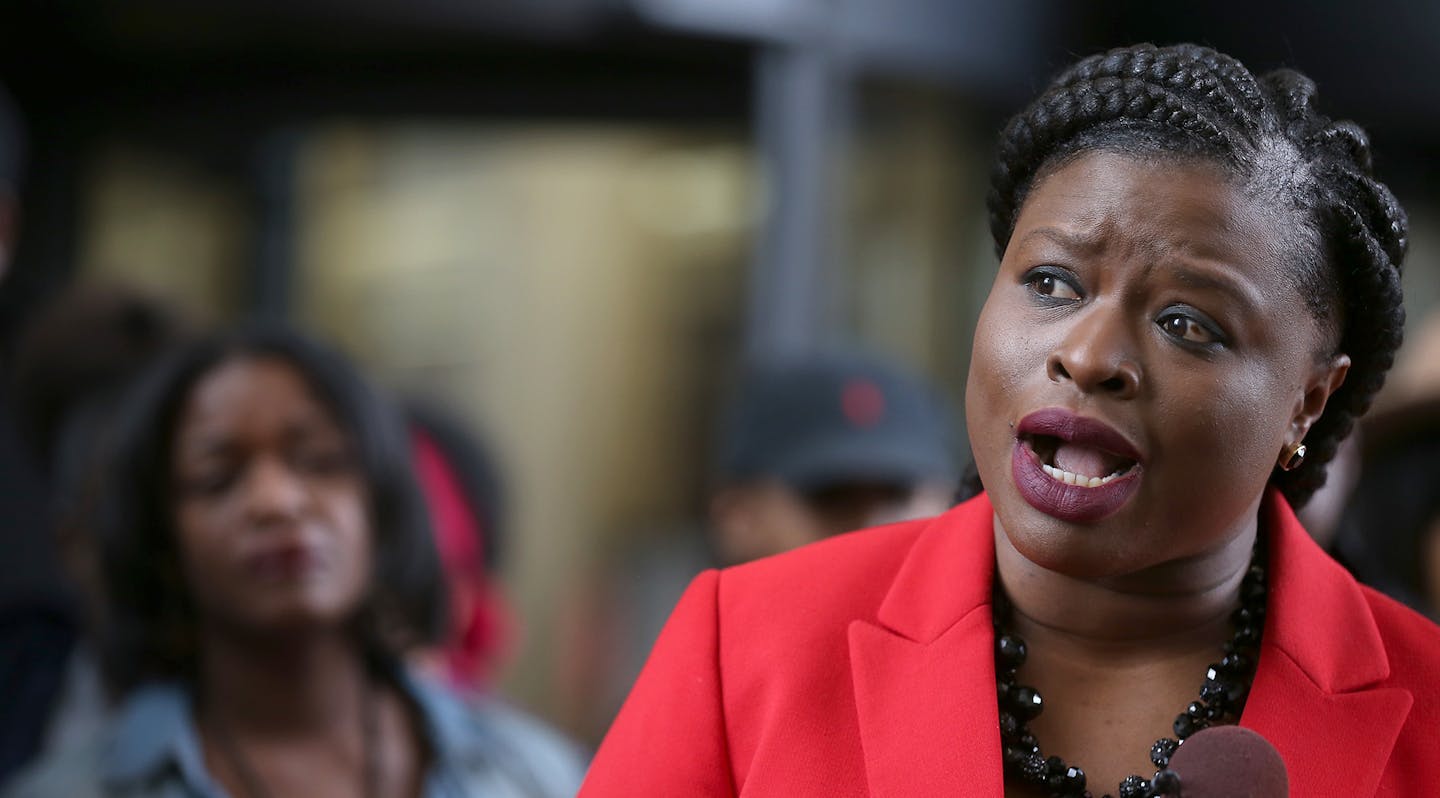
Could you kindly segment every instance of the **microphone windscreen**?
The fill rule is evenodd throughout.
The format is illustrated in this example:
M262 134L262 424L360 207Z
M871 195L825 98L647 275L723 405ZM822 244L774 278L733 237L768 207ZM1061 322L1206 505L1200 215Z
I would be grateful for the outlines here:
M1172 754L1167 767L1179 776L1182 798L1289 798L1288 777L1284 763L1278 751L1257 732L1237 726L1226 725L1207 728L1189 737Z

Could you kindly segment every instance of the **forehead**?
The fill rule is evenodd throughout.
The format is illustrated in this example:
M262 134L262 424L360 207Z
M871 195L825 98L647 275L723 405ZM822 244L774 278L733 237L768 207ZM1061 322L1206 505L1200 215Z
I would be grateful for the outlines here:
M216 430L224 428L240 432L278 425L317 425L333 428L337 424L328 407L318 398L309 382L294 365L277 356L238 356L223 362L203 375L193 386L183 407L177 428L182 434L194 430Z
M1277 277L1286 270L1294 237L1285 223L1285 213L1234 181L1220 165L1204 160L1156 156L1134 156L1104 151L1084 152L1043 175L1027 196L1016 223L1015 240L1036 227L1054 226L1077 241L1110 248L1118 247L1158 256L1177 250L1191 251L1238 266L1250 266Z

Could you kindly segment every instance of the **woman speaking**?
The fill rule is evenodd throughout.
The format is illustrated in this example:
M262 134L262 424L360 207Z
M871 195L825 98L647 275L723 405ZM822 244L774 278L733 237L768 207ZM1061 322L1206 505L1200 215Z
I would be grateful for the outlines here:
M1292 514L1323 483L1327 462L1382 383L1403 330L1399 269L1406 245L1406 218L1390 192L1371 175L1369 142L1361 128L1316 113L1314 84L1293 70L1254 76L1235 60L1203 47L1139 45L1088 58L1070 68L1003 130L989 198L990 227L1002 261L977 327L965 402L981 491L943 516L845 535L792 553L698 577L682 599L593 765L581 796L1149 796L1164 788L1153 778L1184 740L1206 727L1237 723L1263 735L1282 756L1295 797L1396 795L1428 790L1440 777L1433 732L1440 720L1440 629L1358 583L1314 545Z

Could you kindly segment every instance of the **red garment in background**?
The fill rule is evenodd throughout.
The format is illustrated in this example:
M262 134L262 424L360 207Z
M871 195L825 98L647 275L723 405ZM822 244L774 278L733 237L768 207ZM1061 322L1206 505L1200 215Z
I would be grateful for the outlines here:
M411 438L417 475L430 513L437 548L445 576L450 602L450 629L442 649L446 678L461 691L485 691L510 640L511 628L508 608L498 587L485 568L485 534L455 472L436 443L423 431L413 428Z

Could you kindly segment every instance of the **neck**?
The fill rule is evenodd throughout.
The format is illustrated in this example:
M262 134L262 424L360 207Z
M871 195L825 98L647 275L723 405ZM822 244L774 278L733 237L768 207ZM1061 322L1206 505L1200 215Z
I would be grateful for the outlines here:
M339 630L262 640L212 629L202 636L198 692L199 711L237 733L256 732L272 735L306 735L350 726L358 727L362 719L362 704L372 689L362 655L351 637Z
M1171 656L1194 650L1215 648L1229 637L1229 614L1238 606L1240 585L1249 564L1257 532L1254 520L1210 553L1165 563L1135 573L1095 578L1076 577L1045 568L1028 559L1012 546L997 516L995 523L997 576L1013 611L1007 625L1034 645L1054 646L1071 656L1115 663L1117 658Z

